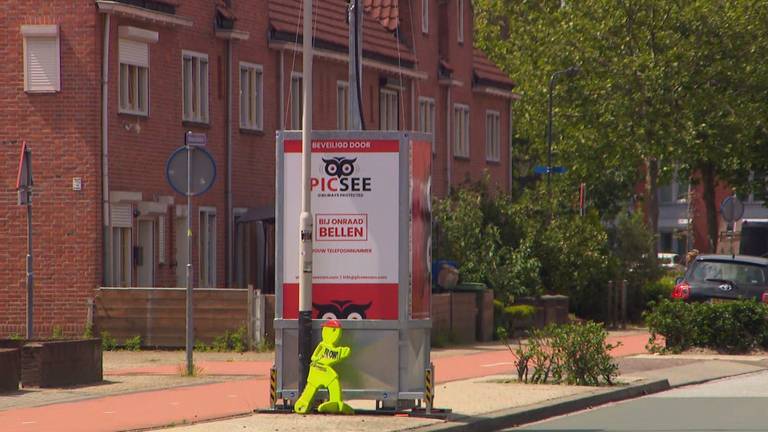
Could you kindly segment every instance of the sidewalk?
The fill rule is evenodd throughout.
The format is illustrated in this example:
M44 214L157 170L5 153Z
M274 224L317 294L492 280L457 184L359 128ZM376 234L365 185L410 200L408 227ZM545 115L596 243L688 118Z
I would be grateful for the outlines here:
M268 407L268 372L272 362L267 359L238 362L220 361L200 362L207 380L227 375L230 381L213 383L186 378L191 385L185 387L125 394L87 399L49 405L0 411L0 423L5 431L115 431L178 425L251 413L254 409ZM493 394L501 385L505 391L521 385L487 382L489 378L477 378L512 374L514 370L513 357L505 347L497 345L482 345L474 347L434 351L433 360L436 367L436 404L455 408L471 406L467 395L479 395L478 400L485 398L504 407L533 403L563 396L562 391L580 392L564 386L556 386L555 393L543 393L517 402ZM334 430L344 430L343 423L348 421L367 423L366 430L373 423L383 422L390 426L381 430L391 430L399 424L410 427L437 423L433 420L372 416L357 416L353 419L323 417L323 424L336 425ZM105 378L138 376L164 379L178 375L178 366L170 365L107 370ZM643 332L630 332L611 337L611 342L621 341L623 345L613 353L617 357L643 353L648 334ZM534 394L544 389L536 385L513 389L515 394ZM299 419L313 422L313 428L320 427L308 417L278 416L291 423ZM0 396L0 407L6 399L18 396ZM478 413L479 407L464 413L470 415ZM264 416L252 416L248 419L258 419ZM359 425L348 430L360 430ZM483 411L490 406L481 404Z

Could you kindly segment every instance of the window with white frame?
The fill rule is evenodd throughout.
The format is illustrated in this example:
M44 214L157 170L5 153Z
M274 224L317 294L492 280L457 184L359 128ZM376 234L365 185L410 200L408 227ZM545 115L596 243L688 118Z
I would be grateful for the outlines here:
M200 287L207 288L212 288L216 286L216 215L216 209L202 208L200 212L199 247L199 258L200 262L199 283Z
M435 152L435 141L434 137L435 127L435 103L434 99L425 97L420 97L419 100L418 123L418 131L433 134L432 145L432 151Z
M294 130L298 130L302 128L302 116L303 100L302 96L303 88L303 82L301 74L294 73L291 78L290 101L290 116L291 122L290 127Z
M24 83L24 91L31 93L53 93L61 90L60 79L60 54L59 31L58 25L23 25L20 30L23 37Z
M454 115L453 122L454 130L453 149L454 157L469 158L470 156L470 143L469 145L470 129L469 106L460 104L454 104Z
M207 123L209 118L208 109L209 78L208 57L206 54L184 51L183 54L183 120L202 123Z
M676 168L675 170L672 181L665 185L658 186L658 193L660 204L686 203L688 201L689 183L688 179L681 175L679 176Z
M429 0L421 0L421 20L422 32L426 34L429 30Z
M349 111L348 107L349 85L346 81L337 81L337 91L336 95L337 103L337 130L346 130L349 126Z
M464 0L458 0L457 16L458 14L457 31L457 38L459 43L464 43Z
M248 63L240 62L240 127L244 129L259 130L263 130L263 80L263 71L262 66Z
M380 130L399 130L399 92L396 90L388 88L382 88L380 91L380 111Z
M118 94L119 112L140 115L148 115L149 107L149 44L158 42L158 32L129 26L119 26L118 50L119 60L119 90Z
M132 257L133 245L132 238L133 210L131 204L120 203L110 205L110 223L108 232L110 235L111 247L108 251L107 262L109 263L108 268L107 282L110 286L121 287L127 287L132 285Z
M486 111L485 137L486 159L487 161L496 162L500 161L501 156L500 135L500 113L496 111Z

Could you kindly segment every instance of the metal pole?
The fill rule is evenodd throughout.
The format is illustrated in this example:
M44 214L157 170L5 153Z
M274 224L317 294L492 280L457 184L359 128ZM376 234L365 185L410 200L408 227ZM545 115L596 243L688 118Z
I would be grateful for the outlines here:
M552 164L552 129L553 93L555 82L560 72L553 73L549 82L548 101L548 111L546 135L547 149L547 189L549 205L549 215L548 220L552 220L552 191L551 186Z
M191 164L191 152L194 150L192 146L187 145L187 237L187 254L186 277L186 364L187 374L191 377L194 373L193 355L194 335L193 304L192 273L192 232L191 223L192 225L191 204L192 195Z
M312 0L304 0L303 23L303 75L304 79L302 141L302 202L300 220L300 264L298 330L299 392L301 393L306 385L312 348L311 344L312 322L312 246L313 221L311 211L311 192L310 188L311 170L311 140L312 118L313 61L312 30Z
M34 285L33 262L33 250L32 241L33 237L32 216L32 205L30 201L27 205L27 233L28 253L26 257L27 292L27 306L26 329L26 336L27 340L31 340L34 336L33 327L33 293ZM27 189L27 194L31 194L31 190Z
M361 59L362 51L362 10L359 4L359 0L352 0L349 6L349 40L348 44L349 48L349 82L348 86L349 92L349 129L354 130L362 130L361 106L358 103L360 99L358 92L358 79L360 82L360 88L362 88L362 68L360 62L356 59Z

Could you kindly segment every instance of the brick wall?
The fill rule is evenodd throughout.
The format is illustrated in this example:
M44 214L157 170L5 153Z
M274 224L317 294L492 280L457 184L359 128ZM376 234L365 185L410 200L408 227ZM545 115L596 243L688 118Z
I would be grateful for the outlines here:
M35 326L38 334L49 335L53 326L60 326L68 335L82 331L86 315L86 300L100 279L101 243L99 112L99 52L97 18L93 2L89 0L45 1L44 0L5 2L0 19L0 53L5 60L0 65L0 264L0 335L24 334L25 301L26 209L16 205L15 183L21 142L26 140L32 150L35 187L34 203L35 301ZM26 24L58 24L60 28L61 74L61 92L53 94L28 94L23 91L23 47L20 27ZM82 177L83 189L78 192L72 190L72 177Z

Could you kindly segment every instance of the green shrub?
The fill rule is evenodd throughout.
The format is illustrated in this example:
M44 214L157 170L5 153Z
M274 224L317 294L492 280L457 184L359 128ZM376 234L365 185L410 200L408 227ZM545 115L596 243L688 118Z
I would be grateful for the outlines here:
M58 325L54 325L52 329L52 332L51 339L57 340L65 338L64 337L64 333L62 327Z
M12 333L9 338L11 340L15 341L19 341L25 339L18 333Z
M214 338L210 348L212 351L223 352L231 351L240 352L244 352L248 350L247 330L245 326L241 326L235 331L226 330L224 335Z
M102 331L100 334L102 342L102 351L114 351L117 347L117 342L115 338L107 331Z
M124 346L126 350L133 351L139 351L141 350L142 340L141 335L137 335L126 340Z
M658 302L665 299L669 299L674 288L675 282L675 277L670 275L666 275L657 280L647 282L642 288L643 307L647 307L650 302Z
M193 350L199 352L207 352L213 350L210 346L199 340L197 340L194 345L194 346Z
M87 324L84 329L84 331L82 337L85 339L92 339L94 336L93 329L93 325L91 324Z
M517 359L515 363L519 379L524 382L541 383L553 382L574 385L597 386L603 384L613 385L618 372L618 366L610 355L610 351L619 346L606 343L607 333L600 324L588 322L583 324L551 325L543 329L532 331L527 345L520 344L515 353Z
M687 303L665 299L654 305L652 309L643 314L651 335L648 346L650 351L677 353L695 346L714 349L720 351L732 353L746 352L759 345L766 346L768 341L768 306L753 300L734 301L714 304L706 303ZM665 337L665 346L661 348L655 340L656 334Z

